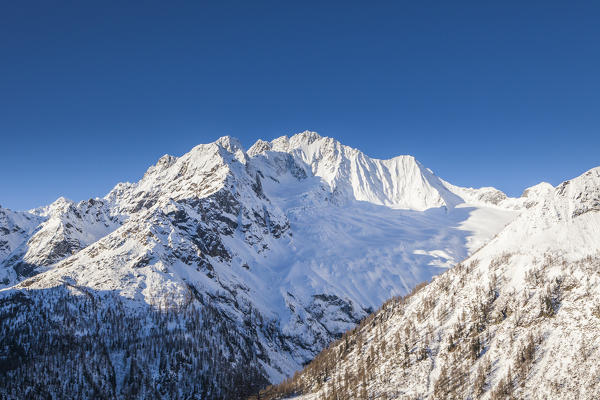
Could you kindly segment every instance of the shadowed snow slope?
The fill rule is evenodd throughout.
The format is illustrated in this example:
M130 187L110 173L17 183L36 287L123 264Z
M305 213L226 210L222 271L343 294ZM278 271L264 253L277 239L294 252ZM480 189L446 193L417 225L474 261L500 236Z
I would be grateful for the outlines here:
M104 198L74 203L61 198L47 207L27 213L4 212L0 216L1 269L6 296L60 286L85 288L91 292L112 292L142 307L173 307L191 303L214 307L243 332L252 331L264 376L274 383L290 375L329 343L391 297L404 294L473 253L524 210L543 206L550 191L534 186L525 198L511 199L493 188L465 189L447 184L409 155L386 160L373 159L330 138L307 131L293 136L258 142L246 153L237 140L226 136L213 143L200 145L181 157L164 156L136 183L120 183ZM598 207L585 199L585 204L555 212L569 216L586 214ZM248 328L247 315L258 316L261 325ZM564 187L563 192L571 193L572 187Z
M410 296L394 298L343 338L319 355L308 367L292 380L269 391L267 398L303 393L302 399L347 398L459 398L596 399L600 397L600 244L600 168L595 168L554 188L544 183L525 192L528 199L535 195L537 199L484 247Z

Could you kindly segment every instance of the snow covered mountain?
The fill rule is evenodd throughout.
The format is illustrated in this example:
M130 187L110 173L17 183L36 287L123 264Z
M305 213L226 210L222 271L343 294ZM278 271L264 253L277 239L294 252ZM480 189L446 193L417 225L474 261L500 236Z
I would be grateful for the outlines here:
M318 356L305 370L278 387L270 389L262 398L278 398L295 395L302 399L353 398L460 398L595 399L600 397L599 341L600 328L600 167L555 187L542 183L527 191L524 195L538 199L485 246L452 269L437 277L429 284L420 286L408 296L394 298Z
M75 203L64 198L60 198L50 205L27 212L14 213L9 210L0 210L4 217L0 222L3 227L1 232L13 232L5 237L7 251L0 255L0 275L0 280L5 286L44 271L50 266L78 251L110 233L119 226L120 218L112 213L104 200L94 199ZM20 216L20 220L16 220L16 216ZM13 222L18 221L19 226Z
M358 150L344 145L332 138L324 138L313 132L304 132L289 138L285 136L274 140L270 143L259 141L249 149L249 155L255 155L269 150L289 153L309 166L313 175L321 178L337 196L341 196L345 199L364 201L397 209L408 209L422 211L431 208L447 206L451 207L464 201L449 190L440 179L411 156L401 156L388 160L380 160L370 158Z
M210 377L207 369L195 369L190 388L203 378L203 390L211 389L213 398L226 396L221 390L252 382L277 382L292 374L335 339L391 297L409 293L411 289L462 260L492 238L523 211L540 206L545 200L546 186L534 187L520 199L510 199L494 188L466 189L447 184L409 155L386 160L373 159L332 139L310 132L255 143L246 153L238 141L229 137L196 147L182 157L164 156L136 183L119 183L106 197L75 203L60 198L52 205L25 213L2 212L0 244L4 242L0 270L5 288L0 293L5 314L20 306L30 320L7 319L4 332L43 326L53 312L48 304L74 303L69 309L78 309L72 337L103 323L87 307L99 307L114 320L116 310L134 309L122 315L136 316L137 341L158 340L175 334L170 328L186 326L186 312L199 322L195 345L211 349L205 359L223 358ZM134 373L137 363L127 341L104 343L105 337L93 337L105 345L108 359L97 360L94 368L115 370L114 379L95 381L93 386L114 396L132 389L128 376L138 374L151 382L179 380L159 369L160 356L154 369ZM178 324L166 324L162 336L149 336L148 313L177 309ZM216 380L214 373L245 367L249 376L226 375L225 381ZM78 303L91 298L92 306ZM34 363L30 368L51 368ZM218 333L206 331L211 324ZM51 393L63 393L59 387Z
M36 227L42 222L42 218L32 214L24 212L16 212L0 207L0 264L23 243L27 238L31 236ZM0 279L0 283L6 285L12 280L7 276L1 273L7 274L10 270L6 269L0 269Z

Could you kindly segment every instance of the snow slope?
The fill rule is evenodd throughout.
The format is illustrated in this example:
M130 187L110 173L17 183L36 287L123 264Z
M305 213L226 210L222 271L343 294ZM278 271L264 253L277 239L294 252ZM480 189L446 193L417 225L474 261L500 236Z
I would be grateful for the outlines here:
M451 207L464 201L449 190L440 179L411 156L400 156L387 160L372 159L356 149L344 145L332 138L322 137L314 132L307 131L290 137L284 136L276 139L269 143L260 141L251 147L248 153L255 155L269 150L289 153L310 166L312 174L327 183L332 191L343 199L353 199L398 209L408 209L420 211L437 207Z
M407 297L392 299L345 337L318 356L302 373L278 388L272 388L266 398L303 393L301 399L323 399L334 395L348 398L461 398L594 399L600 396L599 342L600 334L600 168L595 168L554 188L547 184L539 185L526 192L528 197L537 195L536 201L486 245L461 263Z

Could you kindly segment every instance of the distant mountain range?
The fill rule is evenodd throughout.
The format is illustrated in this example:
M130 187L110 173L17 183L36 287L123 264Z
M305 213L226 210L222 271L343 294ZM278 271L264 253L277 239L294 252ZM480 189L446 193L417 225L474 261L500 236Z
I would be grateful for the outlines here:
M383 327L387 343L394 343L389 334L412 324L410 336L399 336L402 345L407 344L410 364L402 378L419 380L410 388L398 390L401 377L382 383L395 357L378 358L382 374L360 382L369 393L391 393L425 396L434 393L436 378L449 357L446 343L450 330L462 326L455 340L462 352L477 337L480 344L473 365L478 364L484 349L494 371L485 383L490 387L503 377L508 362L495 360L510 353L506 345L492 345L497 331L485 334L505 298L513 316L498 322L494 329L505 327L521 306L524 277L519 276L543 263L547 254L564 264L562 271L598 250L598 169L556 188L543 183L526 190L521 198L510 198L495 188L461 188L444 181L409 155L386 160L374 159L331 138L309 131L267 142L260 139L246 152L238 141L228 136L196 147L182 157L162 156L137 183L119 183L107 196L77 203L61 198L50 205L22 213L0 208L0 345L0 395L93 398L101 397L234 398L252 394L268 383L279 383L311 361L319 352L391 298L382 311L393 324L360 325L361 340L371 343L374 326ZM355 331L347 360L336 358L321 382L307 371L293 389L323 395L339 380L338 371L347 371L351 362L366 362L358 351L369 346L357 340ZM483 296L489 300L483 323L472 329L473 305ZM397 299L470 256L408 300ZM541 278L552 294L552 312L560 314L553 282L554 274ZM562 276L590 288L577 276ZM69 361L84 356L85 366ZM415 362L420 350L426 363ZM494 288L486 287L494 272ZM424 315L415 321L412 312Z

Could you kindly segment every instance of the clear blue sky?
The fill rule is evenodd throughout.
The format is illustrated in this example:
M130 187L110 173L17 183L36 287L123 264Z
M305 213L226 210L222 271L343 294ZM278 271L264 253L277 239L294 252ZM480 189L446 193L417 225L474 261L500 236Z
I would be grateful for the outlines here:
M556 184L600 164L600 2L480 2L304 2L181 2L3 1L0 10L0 205L19 210L49 203L61 195L76 200L105 195L116 182L139 179L147 167L165 153L181 155L198 143L210 142L225 134L236 136L248 147L258 138L268 139L308 129L336 138L375 157L384 158L410 153L445 179L462 186L492 185L517 196L524 188L543 180Z

